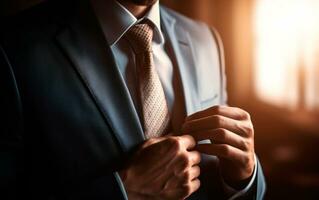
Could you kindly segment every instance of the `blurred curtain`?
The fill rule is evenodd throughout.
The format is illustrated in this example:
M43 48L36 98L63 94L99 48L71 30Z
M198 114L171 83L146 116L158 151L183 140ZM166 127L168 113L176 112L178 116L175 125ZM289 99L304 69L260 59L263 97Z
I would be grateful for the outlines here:
M255 90L261 99L273 104L283 107L289 108L293 110L300 109L311 111L318 110L319 106L319 11L319 0L256 0L254 21L255 41Z

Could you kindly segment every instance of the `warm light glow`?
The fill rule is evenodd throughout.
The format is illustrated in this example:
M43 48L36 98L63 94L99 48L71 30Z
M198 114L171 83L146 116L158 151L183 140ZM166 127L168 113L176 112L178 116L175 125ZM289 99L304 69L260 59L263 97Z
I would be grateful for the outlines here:
M300 107L307 109L319 108L319 0L256 0L255 21L254 25L255 29L255 83L257 96L268 102L293 109Z

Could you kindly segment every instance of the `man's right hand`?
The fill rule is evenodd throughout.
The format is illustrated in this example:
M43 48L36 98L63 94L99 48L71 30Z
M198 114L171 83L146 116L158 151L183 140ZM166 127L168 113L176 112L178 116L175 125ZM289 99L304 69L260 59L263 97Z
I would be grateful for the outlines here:
M182 136L168 136L150 139L146 141L134 155L132 159L125 169L119 172L127 193L129 200L134 199L175 199L184 199L197 190L200 186L200 182L198 178L200 174L200 169L198 165L200 161L200 153L191 149L195 147L196 143L193 137L189 135L184 135Z

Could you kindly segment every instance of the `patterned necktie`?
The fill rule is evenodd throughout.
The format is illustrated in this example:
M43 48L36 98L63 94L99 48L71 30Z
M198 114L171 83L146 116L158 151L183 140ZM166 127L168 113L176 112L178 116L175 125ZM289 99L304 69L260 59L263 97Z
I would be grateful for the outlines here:
M167 103L165 97L164 91L158 75L155 68L153 59L152 50L152 44L153 30L151 26L145 23L141 23L135 25L128 30L126 37L134 52L135 56L136 68L138 76L138 93L140 98L140 102L142 111L141 115L143 123L144 129L144 133L147 138L157 137L165 134L169 121L169 115Z

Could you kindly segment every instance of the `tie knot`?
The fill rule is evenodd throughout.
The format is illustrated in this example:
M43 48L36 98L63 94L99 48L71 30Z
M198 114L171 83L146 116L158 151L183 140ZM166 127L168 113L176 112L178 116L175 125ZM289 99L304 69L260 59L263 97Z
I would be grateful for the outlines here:
M151 52L152 50L152 46L153 30L151 26L146 23L139 23L141 24L137 24L131 27L126 34L126 36L134 51L136 53Z

